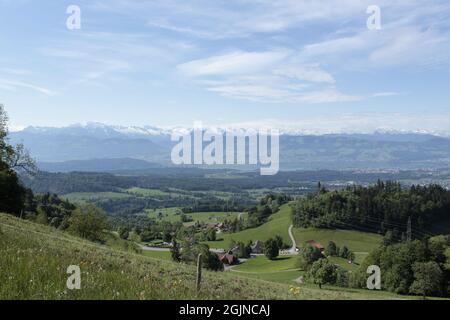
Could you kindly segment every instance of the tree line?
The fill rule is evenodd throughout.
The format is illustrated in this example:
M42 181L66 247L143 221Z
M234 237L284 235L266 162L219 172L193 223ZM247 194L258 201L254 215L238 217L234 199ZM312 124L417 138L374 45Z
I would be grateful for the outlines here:
M438 185L402 187L400 183L389 181L379 181L374 185L368 187L358 186L353 186L340 190L329 191L319 185L318 191L298 199L293 206L293 219L295 227L340 228L385 234L390 230L391 235L397 242L408 238L421 238L431 235L433 229L440 222L450 220L450 191Z

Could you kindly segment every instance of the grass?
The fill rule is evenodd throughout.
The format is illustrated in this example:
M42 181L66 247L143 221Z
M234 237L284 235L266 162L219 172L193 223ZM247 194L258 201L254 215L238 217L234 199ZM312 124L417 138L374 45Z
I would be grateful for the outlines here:
M238 217L240 213L238 212L197 212L193 213L189 213L187 215L191 217L192 217L194 223L196 221L208 223L209 222L221 222L225 220L230 220L234 219ZM242 217L244 220L247 214L243 214Z
M347 246L351 251L355 252L356 262L360 262L369 252L378 247L382 240L382 236L375 234L350 230L340 230L318 229L314 229L294 229L294 236L298 246L303 247L308 240L314 240L319 242L325 247L328 245L329 241L334 241L339 246Z
M74 193L71 193L60 196L74 203L81 203L95 201L99 200L116 199L122 199L130 197L131 196L125 193L113 192L78 192Z
M274 273L212 272L204 270L202 280L203 284L200 293L195 292L195 266L174 263L166 260L166 253L147 252L139 254L90 242L48 227L0 213L0 300L9 299L123 299L228 299L233 300L282 299L394 299L402 297L383 292L373 292L365 290L359 290L328 288L320 289L304 285L298 294L291 292L289 283L301 273L282 272ZM65 287L68 276L66 272L69 265L78 265L81 269L81 290L69 290ZM262 259L255 262L254 268L265 270L273 270ZM278 261L278 268L283 269L289 267L290 259Z
M192 213L188 213L185 215L192 217L192 222L185 223L185 225L193 225L196 221L208 223L209 222L221 222L227 219L229 220L234 219L238 217L240 213L238 212L196 212ZM151 209L146 210L148 217L158 220L159 218L159 213L161 213L161 221L176 222L181 222L181 215L176 213L181 212L181 208L177 207L169 207L171 208ZM246 215L245 214L241 217L245 219Z
M249 229L235 233L228 233L218 234L218 241L208 242L206 243L212 248L229 248L232 240L246 243L250 241L254 241L259 240L264 241L279 234L287 244L292 244L288 235L288 229L291 224L291 210L289 205L283 205L277 213L273 214L266 223L258 227Z
M252 258L233 268L233 270L245 272L257 272L261 273L272 272L277 272L279 271L296 269L296 261L297 256L280 256L274 260L270 260L263 256L256 256L258 257Z
M289 284L295 286L300 285L294 281L305 273L302 271L289 271L277 272L255 273L246 273L237 271L233 269L233 270L229 272L233 272L237 275L248 278L262 280L270 282L285 284Z
M142 253L143 255L154 258L168 261L172 261L171 255L170 251L163 251L143 250Z
M176 212L181 212L181 208L177 207L169 207L171 208L150 209L146 209L147 216L154 219L159 220L159 213L163 214L162 215L161 221L162 220L170 222L180 222L181 220L180 215Z
M49 227L18 219L8 215L0 214L0 257L0 299L285 299L294 298L285 286L274 284L268 287L263 283L256 282L226 273L203 272L203 280L205 284L199 294L195 291L195 266L179 264L119 250L86 241ZM67 276L66 271L69 265L80 265L82 290L66 290Z
M170 193L164 192L158 189L150 189L134 187L129 189L128 189L125 191L134 194L135 194L146 197L153 197L158 198L167 197L171 195Z
M328 257L327 259L332 263L341 267L346 270L351 271L356 271L358 268L358 262L350 264L346 259L338 257Z

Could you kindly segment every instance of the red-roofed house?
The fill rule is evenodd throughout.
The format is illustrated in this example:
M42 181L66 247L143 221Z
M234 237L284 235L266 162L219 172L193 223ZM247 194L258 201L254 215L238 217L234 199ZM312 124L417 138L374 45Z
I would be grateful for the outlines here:
M325 249L323 245L318 242L317 242L314 240L310 240L305 242L312 247L313 247L321 251L325 251L323 250Z
M238 263L238 259L230 252L223 254L219 254L219 258L222 263L228 265L233 265Z

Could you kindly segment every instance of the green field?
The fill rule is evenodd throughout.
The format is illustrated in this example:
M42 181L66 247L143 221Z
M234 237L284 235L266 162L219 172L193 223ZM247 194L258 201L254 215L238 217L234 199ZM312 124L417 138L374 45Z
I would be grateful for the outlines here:
M99 200L118 199L122 199L130 197L131 196L125 193L115 192L75 192L77 193L72 193L66 194L61 196L61 198L69 200L70 202L77 203L81 203L95 201Z
M346 246L355 253L356 263L362 262L369 252L376 248L381 243L382 239L381 235L350 230L308 229L293 228L293 234L298 247L302 248L307 240L314 240L319 242L326 247L330 241L334 241L338 246ZM271 216L268 222L256 228L249 229L235 233L224 233L218 235L218 241L206 243L212 248L220 248L229 249L232 240L244 242L259 240L264 241L279 234L287 244L292 244L288 234L288 229L291 224L291 211L288 203L276 213Z
M153 257L129 252L90 242L46 226L23 220L4 214L0 214L0 299L155 299L274 299L365 299L396 298L400 297L385 293L376 293L363 290L352 292L348 290L337 291L333 288L320 290L316 288L304 286L298 295L291 293L289 284L285 284L249 279L249 274L234 272L203 272L203 285L199 294L195 290L195 266L180 264L162 260L164 257ZM67 276L67 267L71 265L78 265L81 269L81 290L70 290L66 288ZM280 281L284 274L276 274Z
M171 207L169 208L150 209L146 209L145 212L146 212L148 217L151 218L158 220L160 219L160 215L159 215L161 212L161 220L171 222L179 222L181 221L180 214L176 214L181 212L181 208L175 207Z
M237 241L241 241L245 243L249 241L254 241L259 240L264 241L279 234L287 244L292 244L288 235L288 229L291 224L291 210L289 205L283 205L279 211L271 216L268 222L258 227L249 229L240 232L229 234L231 233L225 233L217 235L218 241L206 243L212 248L229 248L232 240Z
M299 247L303 247L308 240L314 240L320 243L325 247L327 246L329 241L334 241L339 246L346 246L355 253L356 261L359 264L369 252L378 247L382 240L382 236L375 234L362 232L349 230L339 230L317 229L294 229L294 236Z
M358 257L356 257L357 262L349 264L346 259L339 257L328 257L327 259L332 263L341 267L346 270L351 271L357 270L358 266Z
M230 220L234 219L238 217L240 213L238 212L196 212L192 213L187 213L184 215L191 217L193 221L185 224L190 225L198 221L199 222L211 223L222 222L225 220ZM174 222L181 222L181 208L171 207L172 208L148 209L146 210L148 217L158 220L160 219L160 212L161 214L161 220L165 221ZM246 214L242 214L242 218L246 218Z
M171 195L171 193L160 191L162 190L156 189L150 189L134 187L134 188L127 189L126 192L142 196L147 197L152 197L159 198L166 197Z
M304 271L298 269L297 263L298 261L298 256L281 256L277 259L272 261L267 259L265 256L259 256L245 261L231 269L231 272L235 272L242 276L254 278L268 281L281 283L296 284L295 280L304 275ZM350 271L356 270L359 267L355 264L349 264L345 259L337 257L328 257L330 262Z
M232 272L241 277L243 277L261 280L272 282L276 283L287 284L294 286L300 286L295 280L304 275L304 271L293 271L271 272L259 273L241 272L233 269L229 272Z
M296 265L297 263L297 256L280 256L274 260L270 260L263 256L258 256L247 260L241 264L233 267L233 271L250 272L266 273L267 272L277 272L287 270L297 269Z

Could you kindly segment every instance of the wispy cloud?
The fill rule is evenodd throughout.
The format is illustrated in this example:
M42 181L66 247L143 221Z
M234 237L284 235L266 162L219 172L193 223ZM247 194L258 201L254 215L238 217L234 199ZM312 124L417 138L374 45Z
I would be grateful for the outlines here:
M178 65L179 70L189 75L196 76L220 75L233 74L246 74L250 72L260 71L263 68L269 67L281 61L287 56L287 52L278 51L256 52L250 52L236 51L234 52L217 56L213 56L208 58L195 60L182 64Z
M38 52L43 56L53 58L52 63L61 66L60 69L69 74L70 81L65 87L83 84L106 86L109 81L118 75L122 75L124 79L133 79L126 74L140 74L147 72L149 76L165 67L178 63L178 56L184 52L192 49L192 45L184 41L171 41L148 35L144 33L85 32L72 36L64 41L56 41L52 44L39 48Z
M342 93L335 88L335 81L332 75L320 68L319 64L303 65L297 62L293 51L286 50L274 50L276 51L253 52L237 51L218 56L195 60L179 65L178 70L186 76L196 79L209 91L219 93L223 96L260 102L295 103L321 103L351 101L358 101L360 97Z
M30 89L34 91L48 96L52 96L57 94L57 92L42 86L37 85L26 82L14 80L0 78L0 88L11 91L15 91L20 88Z

